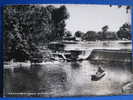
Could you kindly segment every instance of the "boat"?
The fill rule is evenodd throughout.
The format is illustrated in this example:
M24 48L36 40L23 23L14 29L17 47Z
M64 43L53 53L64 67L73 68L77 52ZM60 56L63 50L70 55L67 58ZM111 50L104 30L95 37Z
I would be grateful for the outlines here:
M103 73L99 72L94 75L91 75L91 80L93 81L97 81L101 79L101 78L105 76L105 72L101 72Z

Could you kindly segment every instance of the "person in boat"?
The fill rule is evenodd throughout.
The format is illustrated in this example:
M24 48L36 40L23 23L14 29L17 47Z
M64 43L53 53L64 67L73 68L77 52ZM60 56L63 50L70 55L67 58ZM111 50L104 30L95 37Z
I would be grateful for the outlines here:
M98 69L95 75L91 75L91 80L93 81L97 81L101 79L101 78L105 76L105 73L103 72L105 72L103 68L102 67L98 67Z
M103 73L104 71L105 70L101 67L98 67L98 69L96 73L97 74Z

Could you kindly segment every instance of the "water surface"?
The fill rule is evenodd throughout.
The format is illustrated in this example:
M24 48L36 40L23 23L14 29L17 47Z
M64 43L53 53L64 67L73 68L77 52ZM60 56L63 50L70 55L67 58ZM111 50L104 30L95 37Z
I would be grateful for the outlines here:
M132 67L131 63L112 62L104 63L97 63L86 60L82 61L70 62L68 62L50 63L52 64L38 65L31 66L27 68L26 67L14 68L14 70L9 69L5 69L4 72L4 91L6 96L42 96L46 97L63 96L84 96L105 95L110 95L123 94L122 89L123 85L130 81L132 81L132 73L131 71ZM96 48L100 49L104 48L109 49L131 49L131 44L127 44L125 45L116 43L118 42L111 43L113 42L105 42L101 43L97 42L96 43L92 42L94 43L86 43L70 44L66 45L66 50L75 49L85 50L85 53L84 53L79 56L86 56L92 49ZM99 66L103 67L106 73L106 74L103 78L98 81L91 81L91 75L95 74Z

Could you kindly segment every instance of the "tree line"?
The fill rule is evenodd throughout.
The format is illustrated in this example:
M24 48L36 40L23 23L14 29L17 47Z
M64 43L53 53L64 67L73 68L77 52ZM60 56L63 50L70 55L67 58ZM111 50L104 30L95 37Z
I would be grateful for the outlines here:
M108 32L109 27L110 26L106 25L101 28L103 30L98 32L94 31L88 31L85 33L81 31L76 31L74 34L73 40L76 40L76 38L80 38L80 40L85 41L91 41L102 40L100 41L107 40L131 40L131 25L127 23L124 23L119 29L117 32L109 31ZM72 33L69 31L67 31L65 37L69 38L72 37Z
M5 60L10 60L14 58L19 61L23 61L28 59L32 59L35 56L40 55L42 55L37 53L39 53L39 49L37 49L37 46L46 44L47 43L51 41L61 40L64 34L65 26L66 26L65 21L68 17L69 19L69 15L65 6L63 5L57 8L52 5L45 6L41 5L16 5L14 6L8 6L4 7L4 50L4 55Z

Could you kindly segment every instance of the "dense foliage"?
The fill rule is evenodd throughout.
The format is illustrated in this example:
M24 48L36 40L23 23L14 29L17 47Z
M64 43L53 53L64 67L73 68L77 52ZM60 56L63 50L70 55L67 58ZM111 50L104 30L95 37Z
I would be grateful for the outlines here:
M75 33L75 37L82 37L84 33L80 31L76 31Z
M131 40L131 25L126 23L122 25L117 32L112 32L107 30L110 28L106 25L101 28L103 30L98 32L93 31L89 31L84 34L81 38L82 38L82 40L90 41L103 40L121 40L119 39L124 40L122 39L127 40Z
M90 41L94 41L97 40L97 33L94 31L90 31L86 32L82 37L82 40Z
M4 34L5 46L4 44L5 54L6 60L10 60L10 59L14 58L20 61L26 60L31 58L39 52L37 48L37 45L43 45L48 42L53 41L59 40L63 38L65 27L65 21L69 16L67 12L67 10L65 6L61 6L58 8L55 7L51 5L50 6L36 5L18 5L14 6L6 6L4 9Z
M131 38L131 25L130 25L127 23L126 23L122 25L117 33L118 37L121 39L126 39L130 40Z

